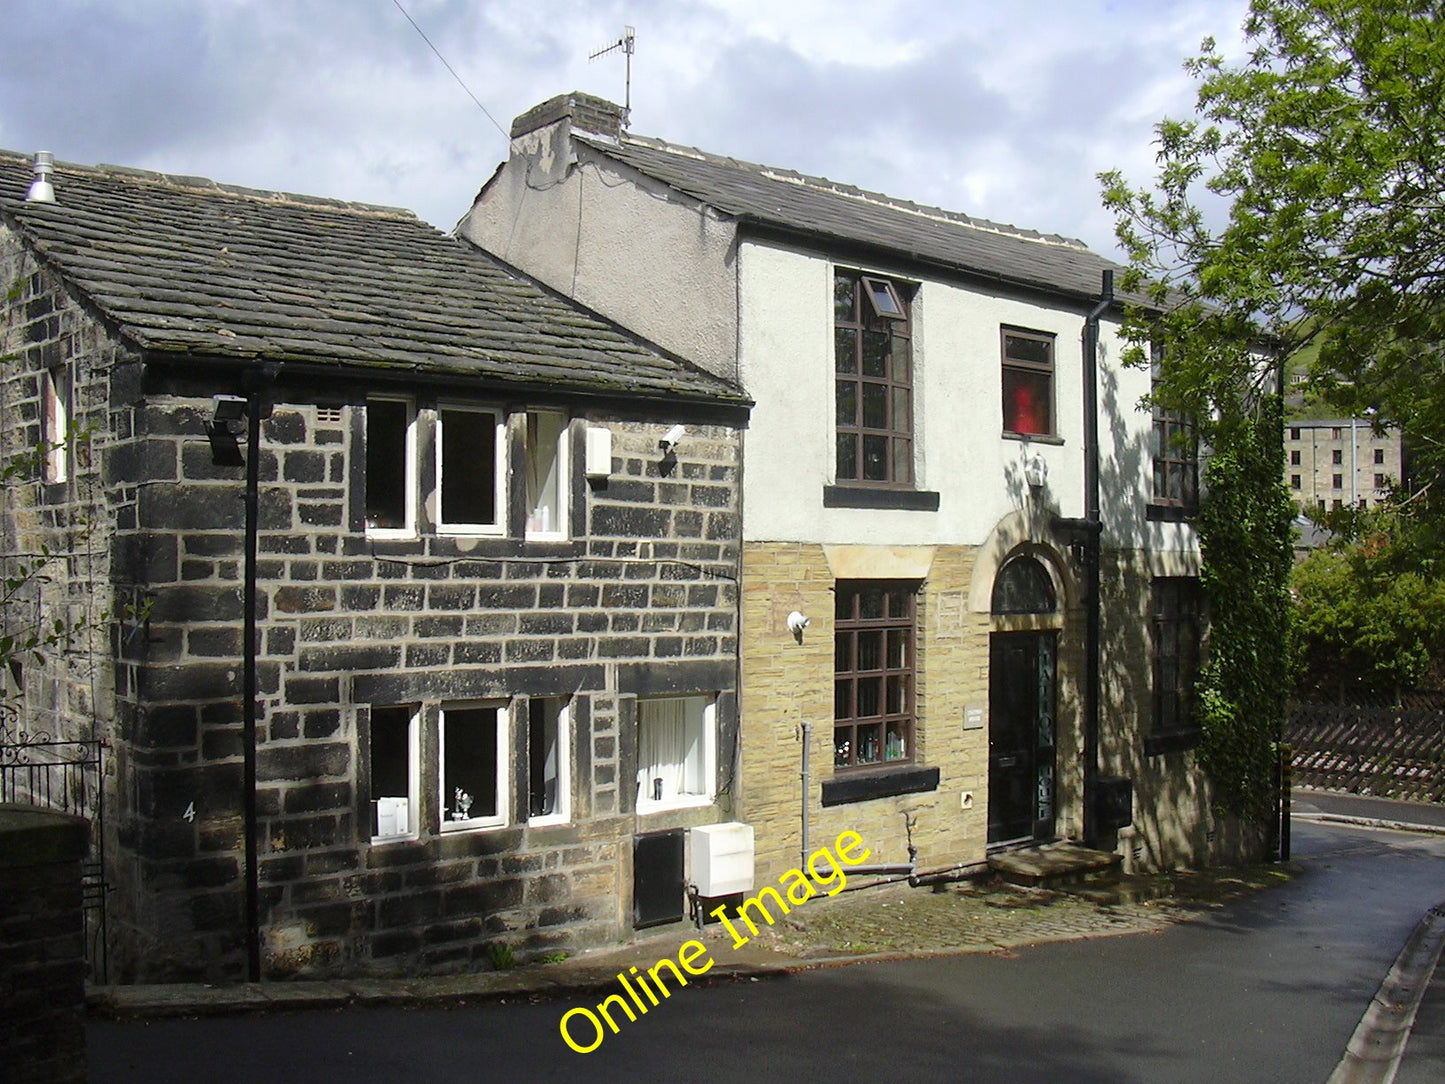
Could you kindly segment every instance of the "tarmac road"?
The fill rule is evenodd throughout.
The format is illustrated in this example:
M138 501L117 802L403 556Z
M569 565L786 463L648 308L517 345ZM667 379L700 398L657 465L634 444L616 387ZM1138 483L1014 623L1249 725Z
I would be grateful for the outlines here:
M1293 851L1303 870L1295 879L1158 934L1058 943L1000 953L829 968L777 979L684 989L583 1056L564 1046L557 1025L568 1008L596 1005L597 998L445 1009L376 1009L119 1023L95 1021L88 1030L92 1080L161 1082L562 1080L697 1081L859 1081L881 1079L992 1081L1297 1081L1323 1084L1408 935L1429 908L1445 900L1445 838L1296 821ZM1432 993L1419 1017L1416 1051L1428 1057L1445 1004ZM1418 1066L1408 1055L1402 1081Z

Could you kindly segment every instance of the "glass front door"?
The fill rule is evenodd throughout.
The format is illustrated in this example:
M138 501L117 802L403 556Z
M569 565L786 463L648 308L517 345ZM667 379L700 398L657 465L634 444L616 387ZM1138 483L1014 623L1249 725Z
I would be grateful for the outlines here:
M990 648L988 844L997 845L1053 839L1055 822L1056 664L1056 641L1054 632L993 633Z

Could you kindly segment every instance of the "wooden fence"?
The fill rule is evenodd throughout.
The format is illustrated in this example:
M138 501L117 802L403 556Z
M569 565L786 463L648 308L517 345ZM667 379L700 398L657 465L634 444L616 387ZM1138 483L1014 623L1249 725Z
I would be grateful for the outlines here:
M1293 785L1365 795L1418 801L1445 802L1445 710L1440 707L1389 707L1301 703L1293 704L1283 740L1292 748Z

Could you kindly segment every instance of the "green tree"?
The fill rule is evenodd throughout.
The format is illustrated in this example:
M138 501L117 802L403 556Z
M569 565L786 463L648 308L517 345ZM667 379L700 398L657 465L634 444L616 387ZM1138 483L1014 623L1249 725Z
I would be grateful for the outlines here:
M1417 479L1425 489L1408 508L1413 526L1441 539L1445 512L1439 480L1445 461L1445 57L1445 23L1438 0L1252 0L1245 26L1250 52L1243 64L1228 65L1209 39L1185 66L1197 80L1196 117L1158 124L1159 172L1153 188L1132 188L1119 173L1104 174L1105 195L1137 279L1164 312L1162 333L1176 348L1161 394L1188 406L1207 407L1212 388L1260 382L1243 347L1262 331L1284 356L1310 349L1312 381L1342 413L1400 425L1408 438Z
M1294 597L1291 646L1298 667L1300 692L1305 695L1337 697L1345 701L1360 695L1398 697L1401 691L1417 687L1438 668L1445 651L1445 582L1420 568L1418 560L1397 542L1399 517L1390 512L1369 514L1370 527L1361 530L1359 539L1314 552L1292 572Z
M1125 320L1132 361L1143 364L1153 343L1165 346L1156 401L1192 414L1212 455L1200 525L1204 583L1213 608L1209 661L1197 687L1204 737L1201 752L1221 805L1250 816L1269 805L1274 738L1291 684L1282 646L1286 642L1289 520L1280 469L1278 381L1283 358L1308 356L1312 381L1341 412L1403 427L1425 486L1405 507L1399 555L1431 553L1445 517L1438 480L1445 456L1445 175L1445 36L1437 0L1252 0L1244 27L1249 51L1241 63L1228 63L1210 40L1185 66L1197 82L1195 116L1158 124L1158 173L1149 186L1133 187L1117 172L1100 178L1130 265L1122 286L1148 302L1131 307Z

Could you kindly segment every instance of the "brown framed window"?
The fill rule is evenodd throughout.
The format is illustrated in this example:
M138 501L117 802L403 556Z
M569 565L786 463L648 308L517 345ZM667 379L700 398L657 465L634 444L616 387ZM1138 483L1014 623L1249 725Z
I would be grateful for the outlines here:
M1383 448L1377 448L1373 450L1373 462L1377 465L1383 465L1385 461L1385 452Z
M838 482L906 486L913 484L911 335L910 292L901 282L837 268L834 281L835 362L836 478Z
M1054 415L1054 335L1005 327L1001 329L1003 430L1007 433L1021 435L1051 435L1055 434Z
M1332 452L1332 465L1343 465L1343 449L1334 449Z
M1151 504L1192 513L1198 509L1198 447L1189 418L1180 411L1167 409L1156 403L1152 408L1153 450L1153 475ZM1152 350L1151 373L1151 387L1158 384L1163 357L1161 347L1156 344Z
M1290 465L1295 466L1301 465L1301 454L1300 450L1291 450L1289 454L1290 458Z
M1293 489L1298 490L1301 488L1301 475L1297 474L1292 474L1290 477L1290 484Z
M1186 577L1159 577L1151 582L1153 711L1153 731L1157 736L1196 731L1199 725L1193 709L1193 688L1202 655L1202 595L1198 579Z
M916 583L890 581L839 581L836 587L835 618L835 684L834 767L843 770L910 762L915 759L915 714Z

